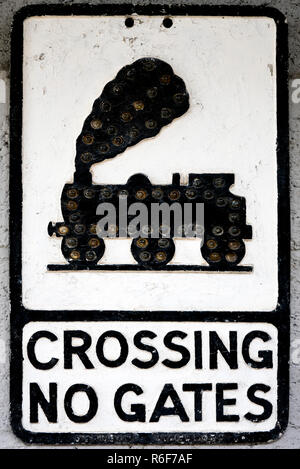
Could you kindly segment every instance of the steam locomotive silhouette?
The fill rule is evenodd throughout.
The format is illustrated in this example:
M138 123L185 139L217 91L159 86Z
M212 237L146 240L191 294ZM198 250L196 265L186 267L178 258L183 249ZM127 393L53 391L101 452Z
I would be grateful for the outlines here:
M110 227L117 236L125 236L119 232L119 197L126 197L128 205L135 202L143 202L151 214L151 203L165 203L171 206L175 202L183 208L186 203L190 202L194 208L197 203L204 203L204 230L201 251L203 257L213 269L230 270L241 262L245 254L245 244L243 240L252 238L252 227L246 224L246 199L230 193L230 187L234 182L234 174L190 174L187 185L180 185L180 174L174 173L170 185L155 185L143 174L134 174L124 185L93 185L90 170L91 166L121 153L128 147L134 145L143 139L155 136L163 127L185 113L189 107L189 96L183 80L175 75L170 65L156 58L142 58L120 70L115 78L105 86L101 95L94 103L92 111L85 121L81 133L76 142L76 152L74 182L64 186L61 198L61 208L64 221L48 224L48 233L62 238L62 254L69 263L89 268L99 262L105 251L105 242L96 226L102 216L97 215L97 206L102 202L110 202L116 209L116 225ZM151 237L151 218L141 230L142 236L135 237L128 230L124 235L132 239L131 251L134 258L141 267L158 269L169 263L175 254L174 238L178 235L172 222L167 234L162 224L157 237ZM192 224L197 224L196 216L193 209ZM133 217L128 216L128 227ZM182 232L181 236L190 237Z

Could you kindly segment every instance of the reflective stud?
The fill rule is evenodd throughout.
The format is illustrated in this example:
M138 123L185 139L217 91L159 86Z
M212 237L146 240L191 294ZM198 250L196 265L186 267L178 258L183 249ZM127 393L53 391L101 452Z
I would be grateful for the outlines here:
M92 199L95 195L95 193L92 189L88 188L89 189L85 189L83 193L84 193L84 197L88 199Z
M239 236L241 232L240 230L237 226L234 226L230 227L228 231L231 236Z
M73 188L72 188L68 190L67 193L68 198L69 198L73 199L78 197L79 193L77 189Z
M225 207L227 203L226 199L221 197L216 200L216 205L221 208L221 207Z
M63 225L64 226L60 226L58 229L58 233L63 236L64 236L69 233L69 229L68 227Z
M175 104L183 104L186 99L186 95L185 95L182 93L177 93L173 96L173 100Z
M129 194L127 190L123 189L118 192L118 196L121 198L125 198L128 197Z
M178 200L180 197L180 192L177 190L172 190L168 195L169 199L172 200Z
M165 74L161 76L159 80L162 85L169 85L171 81L171 75L167 74Z
M112 237L116 235L118 231L118 227L116 225L112 224L111 224L109 225L108 226L108 234Z
M117 134L118 132L118 130L116 126L111 125L109 126L108 127L106 131L109 136L113 136Z
M124 142L124 140L122 136L116 136L118 137L114 137L112 141L113 145L117 146L121 146Z
M74 213L69 216L69 220L71 223L75 223L79 221L81 216L80 213L76 212L78 213Z
M75 233L79 234L83 234L85 231L85 226L82 224L76 224L74 228Z
M151 255L150 252L146 251L144 251L140 253L139 256L140 260L145 262L150 260L151 259Z
M240 204L241 205L239 200L237 199L235 199L231 201L231 208L236 209L240 208Z
M90 153L84 152L86 153L81 154L80 158L83 163L88 163L92 161L93 155Z
M115 95L119 95L122 94L123 90L123 86L120 84L115 84L112 89L112 91Z
M112 196L112 192L110 188L105 188L101 189L101 194L103 198L111 198Z
M133 81L136 77L136 73L135 69L131 68L132 69L127 70L126 74L126 78L131 81L132 79Z
M106 154L109 150L110 148L108 144L106 143L102 143L100 144L98 149L101 154Z
M71 259L76 260L80 259L80 252L76 250L72 250L74 251L71 251L70 256Z
M98 130L102 128L102 124L103 125L101 120L97 119L93 119L90 124L91 126L94 130Z
M152 227L148 225L146 225L142 227L142 230L141 230L144 235L150 235L153 231Z
M156 67L156 65L154 61L150 59L145 59L143 62L143 69L146 71L153 71Z
M164 193L163 193L162 189L158 188L154 189L153 189L152 193L152 197L155 199L159 199L163 198Z
M209 200L213 199L214 197L214 193L212 191L208 190L204 191L203 195L204 199Z
M141 100L133 102L133 106L136 111L140 111L144 109L144 105L143 101L139 101Z
M147 196L147 191L144 189L140 189L136 192L135 197L139 200L144 200Z
M193 182L193 186L198 187L204 186L203 185L203 180L200 178L194 178Z
M225 180L223 178L219 177L220 178L215 178L213 181L213 185L217 188L221 188L225 186Z
M72 249L76 248L78 244L78 240L76 238L72 237L66 239L66 246L71 249Z
M161 238L159 239L158 240L158 246L161 248L168 248L170 243L169 244L169 240L165 238Z
M139 130L135 127L132 127L128 132L128 134L130 138L134 139L138 138L139 134L140 134Z
M230 241L228 244L228 246L230 249L236 251L234 250L238 250L241 246L240 242L238 241Z
M195 190L191 189L187 189L185 193L186 197L189 199L193 199L197 197L197 192Z
M187 226L185 225L180 225L177 227L176 234L179 237L185 237L187 233Z
M238 222L240 218L239 214L237 213L230 213L229 216L229 221L232 223Z
M155 87L148 89L147 92L147 96L151 99L155 98L157 96L158 92L157 88Z
M97 226L96 224L92 224L91 226L90 224L89 231L91 234L96 234L97 232Z
M96 248L99 247L100 243L100 240L97 238L92 238L88 241L88 245L92 248Z
M145 127L150 130L152 130L156 128L157 127L157 123L154 119L150 119L145 122Z
M122 112L121 115L121 120L124 122L128 122L132 120L133 118L132 114L129 112Z
M167 258L167 256L165 252L161 251L160 251L156 253L155 256L156 260L160 262L162 262L166 260Z
M86 252L85 257L87 261L95 261L97 258L97 256L95 252L91 250Z
M209 257L210 261L215 262L220 262L221 260L221 255L218 253L216 252L214 252L210 254Z
M146 238L139 238L138 240L137 238L136 245L140 248L145 248L147 247L149 242L148 241Z
M170 108L162 108L161 111L161 118L164 119L170 119L172 116L172 112Z
M214 228L213 226L212 232L214 235L219 236L223 235L224 231L224 229L220 226L215 226Z
M67 202L67 209L70 210L75 210L79 207L78 206L77 202L76 202L72 200L71 200Z
M236 262L238 258L236 254L232 252L230 252L226 254L225 257L227 261L228 262L232 263Z
M216 241L212 239L211 239L207 241L206 244L209 249L216 249L218 245L217 241Z
M169 236L170 232L170 227L167 225L160 225L159 229L159 233L164 236Z
M82 142L86 145L90 145L94 143L94 139L93 135L87 134L82 137Z
M107 101L102 101L100 104L100 108L102 112L109 112L111 109L111 104Z

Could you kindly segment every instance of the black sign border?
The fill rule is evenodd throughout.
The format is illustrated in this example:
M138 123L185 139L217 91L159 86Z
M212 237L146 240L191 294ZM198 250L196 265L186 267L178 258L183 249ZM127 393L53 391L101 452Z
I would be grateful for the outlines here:
M95 6L94 5L33 5L27 6L18 11L14 18L12 33L11 56L10 161L10 289L11 311L11 367L10 389L11 423L14 433L26 443L47 444L95 444L100 445L167 444L178 445L206 444L261 443L273 441L281 436L288 424L289 390L289 337L290 251L289 163L288 88L288 31L286 19L278 10L269 7L233 6L186 6L111 4ZM57 15L118 15L127 16L135 13L139 15L150 15L231 16L270 17L275 21L277 28L277 126L278 133L277 146L278 209L278 303L276 309L270 312L219 312L215 313L203 311L186 312L166 311L158 318L157 313L149 311L140 312L137 318L135 312L127 311L36 311L26 310L22 304L21 226L22 218L22 104L23 22L31 16ZM33 321L76 321L190 321L199 323L204 322L266 322L274 325L278 330L278 420L274 429L266 432L223 433L112 433L99 434L73 433L53 433L29 432L22 427L22 330L27 323Z

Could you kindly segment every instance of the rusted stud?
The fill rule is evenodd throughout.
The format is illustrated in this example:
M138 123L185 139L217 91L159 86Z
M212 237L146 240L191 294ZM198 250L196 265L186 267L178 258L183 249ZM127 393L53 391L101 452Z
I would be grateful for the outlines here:
M69 228L67 226L63 225L58 228L58 233L63 236L67 235L69 232Z
M237 257L238 258L236 254L232 252L230 252L225 255L225 259L228 260L226 261L232 263L237 261Z
M156 253L155 256L156 260L159 260L157 261L162 262L166 260L167 258L167 256L165 252L164 251L160 251Z
M136 242L136 245L140 248L145 248L147 247L149 242L148 241L146 238L138 238Z
M69 200L67 203L67 209L71 211L72 209L72 211L77 209L78 207L77 201L76 203L74 200Z
M140 189L136 191L135 197L139 200L144 200L147 196L147 191L144 189Z
M69 188L71 189L68 189L67 194L68 198L69 198L73 199L78 197L79 193L77 189L73 188Z
M209 257L210 261L215 262L219 262L221 261L221 257L220 253L216 252L214 252L210 254Z
M94 130L98 130L102 128L103 124L101 120L99 119L93 119L90 124L91 126Z
M71 259L76 260L80 259L80 252L77 250L73 250L72 252L71 250L70 257Z
M87 134L82 137L83 144L84 143L86 145L90 145L94 143L94 139L93 135L89 134Z
M207 240L206 244L209 249L216 249L218 245L218 244L216 240L210 239L211 240Z
M180 192L177 190L173 190L169 192L168 196L170 200L178 200L180 197Z

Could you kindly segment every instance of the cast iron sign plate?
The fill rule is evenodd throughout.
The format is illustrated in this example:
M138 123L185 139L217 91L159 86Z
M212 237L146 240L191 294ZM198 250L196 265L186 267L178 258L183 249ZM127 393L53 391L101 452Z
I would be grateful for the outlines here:
M287 81L287 24L280 12L269 8L232 7L88 6L38 6L22 8L15 18L12 37L11 106L11 415L14 432L26 442L50 444L138 444L260 443L279 438L288 423L289 274L288 102ZM142 206L152 215L152 206L175 209L168 227L160 218L156 228L152 218L134 225L136 212L130 211ZM183 224L176 225L175 206L186 217ZM204 212L203 224L198 224L198 204ZM101 223L112 209L114 222ZM129 214L124 223L124 200Z

